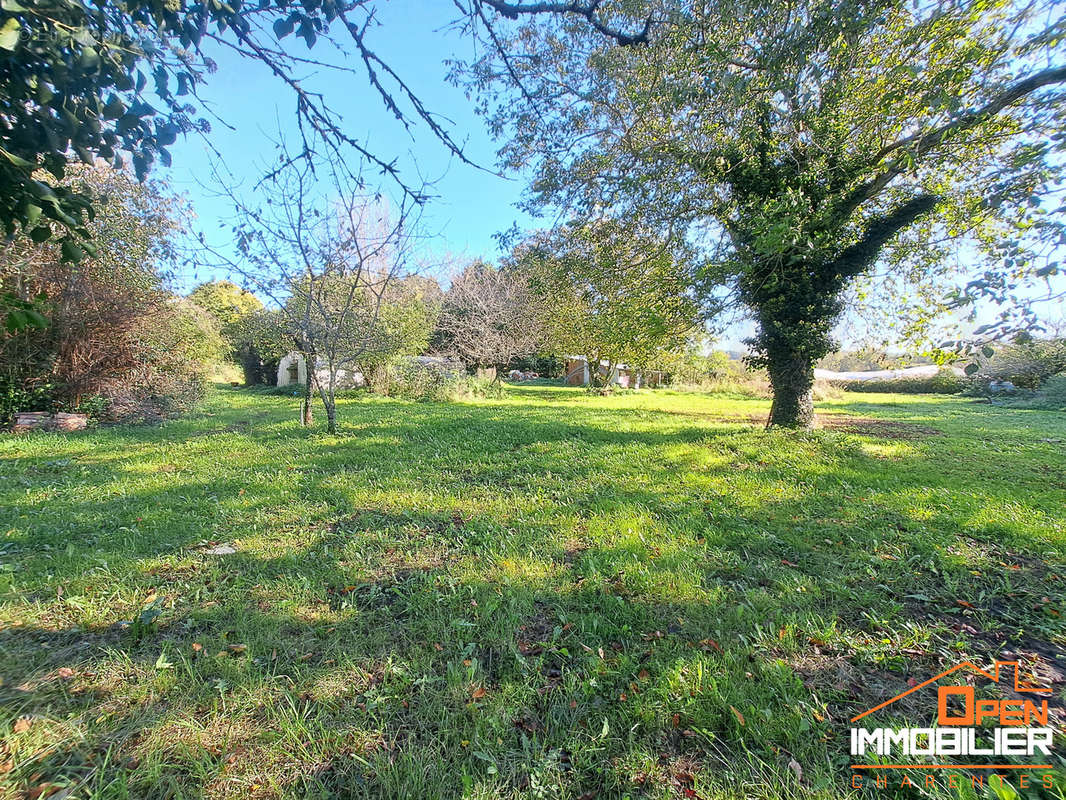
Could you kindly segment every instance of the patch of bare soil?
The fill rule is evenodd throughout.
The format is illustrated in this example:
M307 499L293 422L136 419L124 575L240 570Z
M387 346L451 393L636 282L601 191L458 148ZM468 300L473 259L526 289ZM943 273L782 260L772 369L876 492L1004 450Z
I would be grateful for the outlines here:
M919 440L930 437L943 435L940 430L915 423L840 415L819 415L816 420L816 427L823 429L887 439L902 440Z
M910 422L844 415L830 414L828 415L817 415L815 425L817 429L831 430L886 439L903 440L919 440L934 436L942 436L942 430ZM729 415L684 411L674 411L670 414L694 417L712 423L766 427L766 415Z
M806 687L818 695L831 694L842 698L835 702L829 702L828 707L832 723L838 725L846 723L850 718L905 692L925 678L856 666L845 654L822 652L818 647L810 651L796 654L785 659L800 677ZM928 715L929 698L913 692L894 703L893 713L910 718L918 719Z

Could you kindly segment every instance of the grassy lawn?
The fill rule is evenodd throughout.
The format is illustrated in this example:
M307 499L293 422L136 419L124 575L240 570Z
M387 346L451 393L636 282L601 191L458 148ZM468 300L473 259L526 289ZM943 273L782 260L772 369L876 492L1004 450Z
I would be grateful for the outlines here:
M821 404L827 427L812 433L765 432L750 420L767 412L764 400L659 391L598 397L571 388L515 387L501 400L432 405L354 396L342 404L341 436L299 429L294 399L218 387L195 414L155 427L114 427L72 435L0 436L0 796L95 798L304 797L513 798L839 797L849 795L848 719L967 657L984 666L1008 652L1030 660L1041 680L1054 682L1059 714L1066 677L1063 577L1066 573L1066 414L994 407L952 398L863 394ZM925 724L935 713L935 698L900 703L885 719ZM939 784L927 796L995 796ZM1052 798L1066 791L1062 771Z

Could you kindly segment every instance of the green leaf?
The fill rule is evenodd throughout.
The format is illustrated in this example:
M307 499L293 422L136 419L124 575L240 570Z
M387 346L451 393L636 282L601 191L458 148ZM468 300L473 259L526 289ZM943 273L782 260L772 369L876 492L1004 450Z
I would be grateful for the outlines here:
M52 231L50 227L45 225L33 229L30 233L31 240L37 243L42 243L51 237Z
M294 23L287 18L278 18L273 24L273 29L278 39L282 39L291 34L294 29Z
M126 112L126 106L117 95L112 95L103 109L103 116L107 119L117 119L123 116Z
M65 262L77 263L81 260L84 254L82 249L76 243L69 239L62 241L61 250L62 257Z
M20 22L17 18L11 16L0 29L0 48L8 50L15 50L19 42L22 30Z
M975 374L979 369L979 365L975 363L969 363L964 369L964 373L968 376Z
M95 70L99 66L100 60L99 54L94 47L84 47L81 52L79 62L81 67L87 71Z
M42 208L36 204L28 203L25 208L23 220L24 224L27 228L35 225L37 221L40 217L42 212Z
M12 163L20 167L30 167L34 166L30 161L13 154L2 148L0 148L0 152Z
M27 323L26 316L23 311L16 309L12 309L8 311L5 320L5 326L8 332L13 333L23 328L27 327Z

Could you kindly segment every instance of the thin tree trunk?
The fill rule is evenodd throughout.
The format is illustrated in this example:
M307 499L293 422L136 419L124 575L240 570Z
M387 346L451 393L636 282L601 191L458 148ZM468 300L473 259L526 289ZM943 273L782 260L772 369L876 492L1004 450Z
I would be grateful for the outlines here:
M586 355L586 367L588 374L587 391L591 392L598 387L599 379L599 359L593 360L590 356Z
M311 427L313 424L313 370L311 366L311 357L304 353L305 369L305 381L301 412L301 424L305 427Z
M814 364L806 355L786 352L781 352L772 356L768 368L773 397L770 413L767 423L768 428L772 426L809 429L813 427L815 418L813 400Z
M337 383L336 378L336 369L330 364L329 371L328 385L324 387L319 383L319 391L325 411L327 420L327 430L329 434L337 434L335 388Z
M336 434L337 431L335 398L330 391L328 401L324 395L327 420L327 431L331 434Z

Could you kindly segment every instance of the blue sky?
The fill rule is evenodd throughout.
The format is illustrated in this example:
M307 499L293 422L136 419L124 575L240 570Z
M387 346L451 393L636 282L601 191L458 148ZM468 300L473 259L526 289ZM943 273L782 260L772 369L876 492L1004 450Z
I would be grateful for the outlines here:
M493 235L517 223L529 227L535 223L514 207L524 185L515 175L506 179L455 160L425 126L414 126L409 134L384 108L381 99L362 76L306 72L304 85L325 95L329 104L342 114L349 135L368 144L368 149L386 160L398 157L402 173L414 182L418 175L439 179L432 190L437 196L428 206L423 220L432 238L426 243L429 250L494 260L500 255ZM372 30L367 43L409 83L428 109L451 120L448 126L474 162L495 170L496 147L462 91L447 83L445 59L471 57L472 41L449 26L458 13L453 4L439 0L412 0L402 3L380 3L380 25ZM209 52L220 66L200 93L210 108L236 131L212 120L211 141L248 194L270 156L280 121L286 132L295 136L295 97L262 67L227 52ZM198 218L192 225L220 245L225 239L216 222L232 216L231 203L200 184L211 182L211 157L204 140L192 135L172 146L173 168L158 173L168 178L175 190L187 195ZM181 289L214 276L201 270L196 274L186 271L178 276ZM285 43L295 55L308 54L302 40L292 37ZM323 58L333 55L328 43L320 42L309 54Z
M515 208L525 186L521 175L499 176L457 161L424 125L415 125L409 133L386 110L364 76L309 71L301 77L304 87L324 93L329 104L343 115L347 133L384 159L397 158L403 174L414 181L418 175L438 179L423 221L433 237L425 245L430 255L447 253L470 258L480 257L495 261L501 255L493 236L513 226L535 228L537 222ZM447 83L445 60L473 56L472 40L450 26L459 11L447 0L408 0L378 4L379 25L368 36L368 44L407 81L428 109L450 120L447 126L473 161L494 170L497 147L461 90ZM224 157L226 168L242 182L248 195L271 155L279 121L286 133L295 137L294 96L261 66L227 52L210 52L220 66L200 93L210 108L234 129L212 120L211 143ZM231 204L200 184L210 181L211 159L205 142L194 135L172 146L174 167L158 173L189 198L197 218L191 225L219 246L227 246L229 238L217 223L232 216ZM733 323L722 338L720 346L734 348L752 331L749 324ZM177 288L187 290L200 281L223 276L202 270L179 273ZM309 54L321 58L335 56L328 43L320 42ZM292 37L285 44L297 55L308 54L302 41ZM1051 318L1062 318L1062 306L1048 308Z

